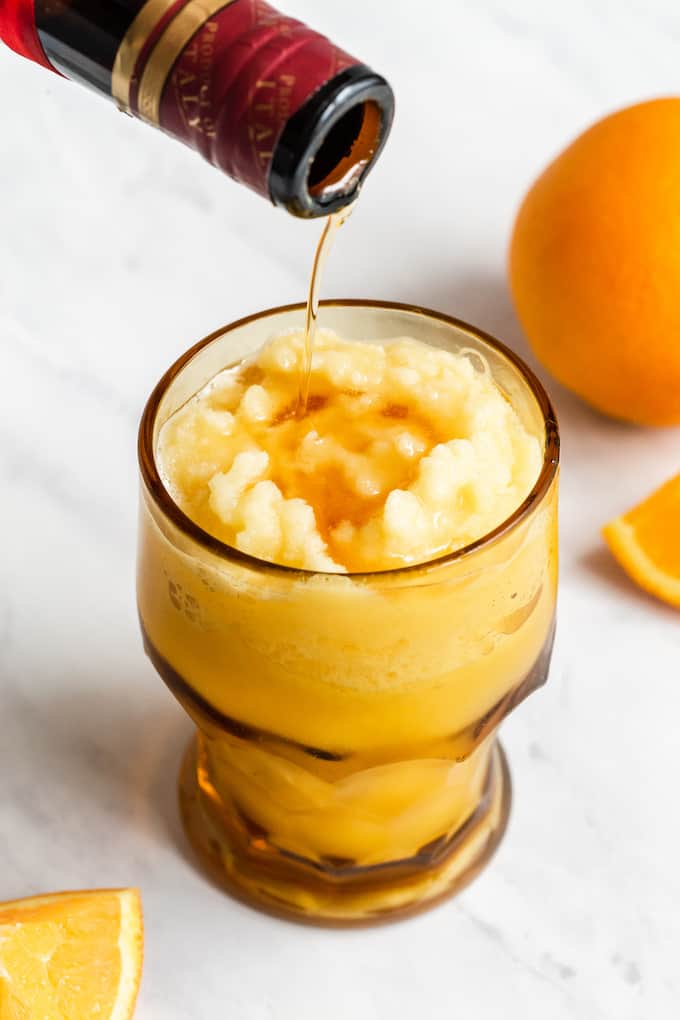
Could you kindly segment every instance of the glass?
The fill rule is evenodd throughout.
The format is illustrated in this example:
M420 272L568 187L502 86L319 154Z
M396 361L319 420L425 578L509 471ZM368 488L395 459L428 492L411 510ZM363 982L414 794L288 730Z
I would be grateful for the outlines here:
M362 301L322 302L321 322L343 336L381 341L405 334L446 349L482 351L496 380L527 426L544 444L544 465L530 496L501 526L466 548L423 565L367 574L324 574L268 564L219 542L187 518L165 490L154 458L158 434L167 418L219 371L251 354L276 332L302 325L304 305L272 309L232 324L204 339L176 362L153 391L141 422L139 448L142 480L137 600L146 649L158 672L197 725L197 734L186 754L180 776L180 804L187 836L214 877L238 897L272 912L325 923L350 924L399 916L433 904L466 884L488 860L504 833L510 805L510 778L495 731L504 716L546 679L553 637L557 578L557 488L558 432L552 407L539 382L515 355L488 336L458 320L410 306Z

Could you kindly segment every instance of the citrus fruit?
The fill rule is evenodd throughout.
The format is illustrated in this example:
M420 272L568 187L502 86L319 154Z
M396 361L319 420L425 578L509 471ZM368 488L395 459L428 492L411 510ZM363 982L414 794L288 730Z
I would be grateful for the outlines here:
M614 556L630 576L644 589L672 605L680 607L680 473L663 485L637 506L607 524L603 529L603 535Z
M132 1016L141 974L143 947L142 913L139 895L136 889L57 893L0 904L0 1020L108 1020L127 1020Z
M534 353L554 377L599 410L614 417L650 425L680 424L680 101L679 97L652 100L622 110L599 121L564 150L536 181L524 199L514 226L509 253L509 283L518 315Z

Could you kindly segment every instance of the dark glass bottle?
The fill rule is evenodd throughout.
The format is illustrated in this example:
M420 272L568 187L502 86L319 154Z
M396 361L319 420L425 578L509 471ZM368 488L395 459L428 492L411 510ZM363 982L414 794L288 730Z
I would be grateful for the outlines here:
M38 55L16 44L16 36L0 21L0 35L18 50L114 99L122 110L157 126L195 148L214 165L298 216L325 215L351 202L387 138L394 110L393 94L386 80L303 24L276 11L263 0L33 0L33 24L21 27L24 33L32 30Z

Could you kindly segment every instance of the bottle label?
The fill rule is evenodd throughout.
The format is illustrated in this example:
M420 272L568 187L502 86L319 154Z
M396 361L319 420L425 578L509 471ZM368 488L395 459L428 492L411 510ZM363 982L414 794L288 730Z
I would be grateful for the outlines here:
M162 128L199 151L209 162L266 197L269 193L268 178L275 145L287 121L321 85L357 61L307 26L278 12L262 0L147 0L136 16L120 46L113 69L113 95L122 109Z

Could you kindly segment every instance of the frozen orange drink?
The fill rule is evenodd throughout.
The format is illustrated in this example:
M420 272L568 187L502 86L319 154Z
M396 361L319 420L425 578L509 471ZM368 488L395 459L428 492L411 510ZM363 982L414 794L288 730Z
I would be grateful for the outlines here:
M279 309L243 321L207 339L172 368L149 401L139 439L143 475L138 605L147 649L154 665L197 724L198 736L184 760L180 797L188 835L214 873L236 893L268 909L339 924L376 919L425 906L457 889L481 867L503 834L509 802L509 778L494 731L507 712L545 679L553 633L556 581L556 426L541 385L513 355L466 325L416 309L358 302L328 303L323 308L324 329L317 333L306 405L300 406L299 370L304 346L297 308Z

